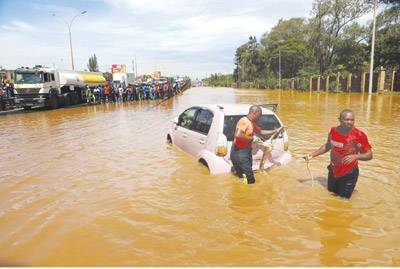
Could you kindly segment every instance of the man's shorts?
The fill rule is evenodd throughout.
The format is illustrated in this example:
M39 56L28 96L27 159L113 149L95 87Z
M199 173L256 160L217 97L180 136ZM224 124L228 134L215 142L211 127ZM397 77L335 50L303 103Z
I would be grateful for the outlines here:
M328 174L328 189L329 191L334 193L341 197L348 199L350 199L354 190L356 184L358 179L359 174L359 170L357 166L353 169L347 174L341 177L335 178L334 179L332 168L330 164L327 168L328 168L329 173Z
M251 184L255 183L255 179L254 174L252 168L252 152L251 148L238 148L233 142L231 150L231 155L230 155L233 166L235 169L238 176L242 178L244 173L246 176L248 184Z

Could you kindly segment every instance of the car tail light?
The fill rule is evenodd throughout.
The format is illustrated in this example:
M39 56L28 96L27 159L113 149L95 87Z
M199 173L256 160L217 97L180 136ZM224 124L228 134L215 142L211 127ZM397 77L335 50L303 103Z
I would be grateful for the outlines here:
M215 154L218 156L223 157L227 155L228 151L228 145L226 136L223 134L219 134L218 136L217 145L215 149Z
M289 144L286 140L286 142L284 142L284 151L287 151L289 148Z
M289 144L287 132L286 130L283 134L284 152L285 150L286 152L289 148Z

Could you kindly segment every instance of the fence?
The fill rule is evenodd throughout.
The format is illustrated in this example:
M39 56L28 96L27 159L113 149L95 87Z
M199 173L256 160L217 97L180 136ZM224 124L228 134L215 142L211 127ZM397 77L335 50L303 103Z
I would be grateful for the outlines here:
M283 79L281 83L283 89L307 90L311 91L352 92L366 92L369 88L369 79L370 73L362 72L359 74L352 74L344 75L338 72L337 74L325 76L311 76L309 79L305 78L301 78ZM373 73L372 88L372 92L376 92L380 93L387 92L400 92L400 73L398 70L394 70L388 73L386 71L382 66L379 70Z

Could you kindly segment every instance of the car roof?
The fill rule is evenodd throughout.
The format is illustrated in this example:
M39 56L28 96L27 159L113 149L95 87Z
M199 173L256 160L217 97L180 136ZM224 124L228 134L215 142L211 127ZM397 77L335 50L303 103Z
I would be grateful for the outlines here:
M252 104L206 104L204 105L197 105L197 107L207 108L214 112L217 111L221 111L226 115L247 115L249 111L250 106L252 106ZM275 114L272 110L267 108L260 105L262 109L262 113L272 115L270 114Z

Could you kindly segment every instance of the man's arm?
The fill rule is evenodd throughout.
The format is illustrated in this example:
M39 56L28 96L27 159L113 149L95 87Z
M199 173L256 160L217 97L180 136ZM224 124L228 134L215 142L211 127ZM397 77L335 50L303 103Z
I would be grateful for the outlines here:
M235 133L235 138L237 138L241 140L244 140L250 142L253 140L253 136L250 136L246 135L244 131L238 128L236 128Z
M263 136L268 136L272 135L276 133L278 129L274 129L276 130L260 130L260 131L259 133Z
M308 161L315 157L316 157L323 154L327 152L331 149L330 139L330 135L329 134L326 143L324 144L318 149L310 154L307 154L304 158Z
M372 151L370 150L366 151L368 152L362 153L354 154L344 157L342 162L347 165L348 164L356 160L365 161L371 160L373 157Z

